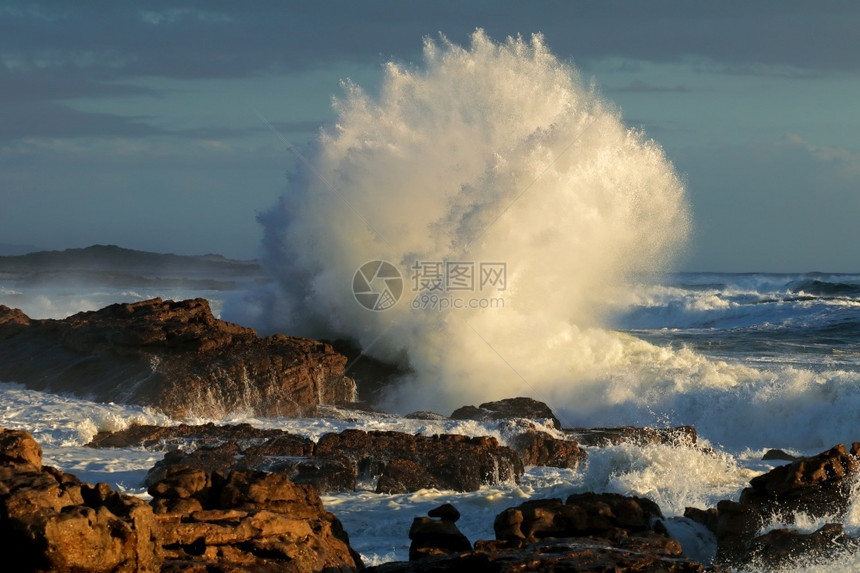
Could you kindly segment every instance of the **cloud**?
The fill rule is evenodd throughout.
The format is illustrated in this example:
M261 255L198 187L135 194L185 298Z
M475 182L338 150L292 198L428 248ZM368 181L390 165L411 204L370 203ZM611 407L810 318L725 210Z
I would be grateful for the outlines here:
M0 140L10 140L28 137L65 137L114 136L137 137L154 135L160 131L146 124L146 117L131 117L100 113L77 111L60 104L45 102L36 102L32 104L23 104L12 108L0 106Z
M787 146L801 149L805 151L812 157L819 161L833 166L847 178L860 178L860 153L854 151L846 148L836 146L818 145L811 143L801 136L797 134L789 134L783 139L783 143Z
M608 87L606 91L645 93L683 93L691 91L688 87L678 84L671 86L658 85L639 79L634 79L625 86L621 87Z

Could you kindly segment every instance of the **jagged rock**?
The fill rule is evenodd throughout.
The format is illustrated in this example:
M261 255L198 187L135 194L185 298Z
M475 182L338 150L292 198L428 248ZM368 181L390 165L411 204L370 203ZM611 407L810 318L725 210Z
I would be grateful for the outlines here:
M190 452L177 449L167 452L162 460L158 462L149 471L145 479L145 484L149 486L166 478L175 468L190 467L210 473L216 471L226 472L234 468L237 462L237 458L241 453L240 447L234 442L229 442L216 446L201 447Z
M658 506L649 500L612 494L590 494L572 495L565 504L560 499L534 500L506 510L497 516L495 523L497 540L477 540L472 551L447 546L434 553L431 542L423 555L410 549L410 562L385 563L369 570L382 573L407 572L454 571L643 571L702 572L712 569L684 557L679 543L667 535L659 520L662 515ZM409 533L415 547L415 532L426 530L428 538L438 529L440 535L453 535L454 531L443 523L425 518L416 518Z
M495 518L494 525L496 539L516 544L531 543L544 538L585 537L601 537L613 540L630 535L644 535L650 533L665 535L665 528L660 521L662 514L658 506L649 499L612 494L583 493L569 496L564 504L557 498L552 499L530 500L518 506L506 509Z
M108 572L113 571L159 571L162 559L159 528L151 508L142 500L113 491L107 484L90 485L81 483L76 477L53 468L41 465L41 449L27 432L0 429L0 553L7 556L3 571L31 571L35 570Z
M497 439L490 437L470 437L459 435L422 436L395 432L366 432L359 430L346 430L338 434L325 434L317 443L315 454L322 457L343 457L354 464L360 477L381 476L376 487L377 493L403 493L429 487L459 491L474 491L482 486L518 480L523 472L522 462L511 448L499 445Z
M485 485L519 480L523 472L523 465L516 453L506 446L500 446L495 438L448 435L430 437L396 432L365 432L358 430L347 430L339 434L325 434L316 445L309 439L287 434L245 447L233 441L200 447L192 451L172 450L147 473L146 484L150 485L165 478L172 467L187 466L205 470L226 472L233 469L262 470L285 474L296 483L314 485L319 493L355 491L358 478L374 481L376 491L382 493L403 493L428 488L474 491Z
M750 480L750 487L743 490L740 499L740 503L748 503L759 507L763 513L776 513L787 518L799 511L817 517L845 512L854 475L860 470L860 443L854 443L849 452L843 443L813 457L801 458L790 464L778 467L764 474Z
M417 412L411 412L403 417L407 419L430 420L448 420L449 418L443 415L436 413L428 411L415 411Z
M32 437L30 433L20 430L0 429L0 464L19 464L30 465L37 469L41 469L42 450L40 446Z
M295 484L284 474L235 470L227 472L206 472L189 468L174 468L166 473L163 480L152 484L149 489L164 532L165 570L255 570L318 571L325 570L354 571L364 568L360 558L349 545L348 536L335 516L324 509L313 487Z
M459 420L470 419L484 421L492 421L516 418L535 420L550 419L556 429L561 429L562 425L549 406L542 402L526 397L518 397L483 403L479 407L471 406L464 406L456 410L451 414L450 418Z
M852 541L832 528L823 529L809 537L791 537L795 534L778 530L764 536L756 537L764 524L774 518L791 521L798 512L818 517L846 512L855 475L860 468L860 443L854 443L848 452L842 443L815 456L798 459L792 463L778 467L749 481L751 486L744 489L738 502L722 499L715 508L704 510L688 507L683 515L704 525L716 535L718 545L716 561L740 566L747 563L758 555L766 561L776 562L803 554L806 550L817 551L816 547L826 545L827 540L839 539L838 548Z
M779 529L770 531L753 539L750 545L750 559L755 565L772 570L782 569L791 564L800 558L817 560L833 558L839 555L855 551L860 547L860 540L846 535L841 524L827 524L813 533L805 534L795 530L785 529Z
M320 493L329 493L352 492L357 489L357 477L354 465L343 459L320 457L296 457L294 458L263 458L261 463L246 463L245 458L236 466L240 469L263 470L287 475L294 483L311 485Z
M407 562L395 562L369 568L367 572L382 573L416 573L477 571L510 572L542 572L546 571L595 572L635 572L698 573L715 570L673 552L674 547L665 548L664 540L650 540L642 538L623 538L613 543L605 539L584 537L575 539L555 539L542 541L515 548L506 547L495 542L476 542L475 550L460 554L428 558Z
M308 339L278 335L260 338L254 330L216 319L204 298L177 302L156 299L128 304L114 304L97 311L79 313L62 320L26 320L20 312L0 305L0 379L14 380L37 390L74 393L91 399L152 406L178 418L192 415L216 417L240 410L267 416L294 416L313 411L317 405L355 401L355 383L344 375L345 357L335 352L330 345Z
M697 441L696 429L691 426L680 426L673 428L658 429L628 426L619 427L579 428L565 429L565 433L582 445L600 447L625 443L632 443L641 445L650 444L676 444L695 445Z
M545 432L532 428L515 436L509 440L510 445L521 458L524 465L546 466L575 469L586 457L586 451L580 447L577 442L570 440L563 440L555 438Z
M764 523L765 519L759 508L749 504L744 504L728 500L721 500L715 508L704 510L686 507L684 516L703 525L712 531L717 539L717 548L716 561L722 563L743 563L747 558L750 543Z
M216 445L229 441L240 443L259 443L265 440L291 435L280 429L262 429L256 428L247 423L231 425L216 425L212 422L200 425L179 424L174 426L133 425L123 430L112 432L98 432L86 447L100 448L115 447L119 448L140 447L151 449L164 449L191 444L200 445Z
M472 545L455 524L460 515L454 506L450 504L445 504L428 512L429 517L415 517L409 531L409 537L412 542L410 546L409 557L410 561L436 556L453 554L472 550ZM441 519L431 519L437 516Z

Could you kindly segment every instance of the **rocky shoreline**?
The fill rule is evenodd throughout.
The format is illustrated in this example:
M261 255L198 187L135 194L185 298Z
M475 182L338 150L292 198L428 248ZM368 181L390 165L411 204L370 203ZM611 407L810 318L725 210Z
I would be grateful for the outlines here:
M210 424L198 426L138 427L98 436L90 447L172 447L147 475L148 500L116 492L106 484L85 484L73 475L41 464L41 448L26 431L0 429L0 550L21 555L19 571L359 571L365 568L337 517L323 508L320 491L349 491L362 474L378 476L377 492L412 491L426 487L477 488L498 480L517 480L527 451L498 446L495 439L348 430L313 441L286 432ZM848 448L840 444L816 456L798 459L752 479L738 500L723 500L711 509L688 508L684 516L712 532L718 549L713 563L699 563L684 554L681 544L670 536L661 508L648 498L606 493L581 493L562 498L534 499L507 508L494 518L495 539L469 541L455 526L460 513L449 503L415 519L406 535L411 540L410 561L386 563L369 569L376 571L459 571L474 567L490 571L576 570L581 571L720 571L753 566L773 571L803 558L824 558L860 549L860 542L833 522L808 535L784 528L761 533L761 527L776 515L788 521L798 512L836 517L848 509L852 485L860 467L860 442ZM511 461L511 472L486 472L478 451ZM472 463L438 462L439 456L454 456ZM434 463L450 481L440 487ZM193 440L197 447L175 447L183 440ZM414 457L423 451L432 458ZM581 461L584 450L572 456Z
M356 571L366 569L340 520L324 508L320 495L363 491L383 495L433 490L467 492L499 484L519 484L527 467L553 467L577 471L597 449L619 444L643 447L658 443L702 451L695 428L564 428L547 404L523 396L458 408L449 416L420 411L406 416L413 420L478 420L504 437L344 429L310 438L277 429L261 429L248 425L132 425L120 431L98 433L87 446L94 448L138 448L164 455L146 475L147 496L135 497L114 490L105 483L86 484L70 473L42 464L41 448L27 431L0 428L0 552L18 556L7 571ZM562 498L515 500L493 518L494 539L468 539L456 526L461 513L449 503L416 517L402 538L411 540L408 562L389 562L368 569L378 571L720 571L735 568L779 569L802 559L826 559L860 549L860 541L846 533L838 523L828 523L812 533L764 528L775 521L790 523L798 515L839 520L848 512L860 464L860 443L836 446L813 457L797 458L775 451L769 457L788 462L752 479L737 499L723 499L713 507L685 509L686 523L712 538L717 553L711 563L696 562L672 536L661 507L649 498L587 491ZM13 379L36 389L151 406L178 418L198 410L211 415L242 408L260 415L301 416L349 416L357 396L355 382L346 376L346 359L326 343L286 336L260 337L252 330L215 319L204 299L177 302L155 299L74 315L64 320L33 320L17 310L0 306L0 379Z

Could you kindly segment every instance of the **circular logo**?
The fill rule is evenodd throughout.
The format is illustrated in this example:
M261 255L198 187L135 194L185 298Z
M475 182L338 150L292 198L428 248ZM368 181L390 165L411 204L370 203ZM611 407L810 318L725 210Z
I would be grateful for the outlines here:
M376 311L384 311L394 306L401 296L404 288L403 279L398 269L389 262L381 260L373 260L365 263L357 269L353 278L352 288L355 299L360 305L369 310Z

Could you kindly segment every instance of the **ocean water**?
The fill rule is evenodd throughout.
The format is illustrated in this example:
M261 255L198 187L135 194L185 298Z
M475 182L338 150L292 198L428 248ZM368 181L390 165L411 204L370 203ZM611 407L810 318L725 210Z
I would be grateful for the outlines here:
M530 467L520 484L504 484L469 493L429 490L401 495L383 495L368 491L323 496L324 504L343 521L353 543L369 564L407 558L409 541L407 535L412 519L445 502L454 503L462 513L461 528L471 540L493 538L492 518L506 508L531 498L562 497L580 491L605 491L650 497L659 504L688 553L705 561L714 553L713 539L701 528L682 518L685 506L712 507L721 499L736 499L748 480L780 463L760 460L767 448L780 448L795 454L814 454L840 442L856 441L860 406L860 275L686 273L665 275L661 281L631 285L625 308L617 310L603 336L613 342L610 351L633 355L612 360L628 370L613 383L618 384L637 367L651 382L640 382L635 391L606 391L603 404L590 413L557 401L550 404L568 426L638 424L662 427L688 423L696 427L705 450L681 445L622 445L590 449L588 461L577 470ZM45 449L45 462L93 482L104 481L127 493L146 496L141 479L164 452L135 449L94 449L83 447L98 430L118 430L136 423L171 424L180 422L137 406L93 403L79 398L36 392L8 380L0 385L0 426L30 430ZM504 443L516 432L516 425L465 421L409 420L396 415L351 415L351 420L258 418L237 414L218 423L248 422L256 426L281 428L316 439L326 432L337 432L349 427L428 434L453 433L494 436ZM847 515L815 520L801 516L789 527L810 531L832 520L841 521L851 533L860 534L860 504L853 504ZM821 563L800 563L793 570L851 570L860 563L860 553ZM29 298L24 310L32 315L61 317L73 309L36 308L42 296ZM92 300L94 293L79 292L79 300ZM118 290L115 302L127 300L127 292ZM10 304L9 296L0 290L0 304ZM763 529L787 526L774 521ZM516 395L530 395L526 385Z
M204 296L219 316L262 332L355 340L370 357L399 363L407 373L380 395L378 406L396 415L423 409L448 414L461 405L525 395L548 403L566 427L694 425L706 447L621 445L591 450L587 462L576 471L530 467L521 483L487 487L469 494L426 490L406 495L380 495L368 491L324 497L324 504L342 519L354 545L369 564L407 557L411 519L446 501L459 507L463 532L471 539L491 538L494 515L527 499L596 490L646 496L658 502L689 555L706 561L715 549L707 532L681 517L686 506L709 507L721 499L735 499L750 478L775 466L760 459L769 447L796 454L814 454L841 442L857 441L860 406L860 275L668 273L694 225L682 179L656 140L624 123L619 110L569 64L555 57L540 35L497 42L478 29L467 47L428 38L419 64L389 63L380 89L368 91L347 81L334 106L335 120L295 155L296 163L283 197L259 218L263 231L261 263L271 281L234 292L156 288L125 289L0 283L0 303L20 308L34 318L59 317L121 301ZM141 479L161 453L138 450L95 450L82 447L98 429L119 429L135 422L177 423L149 410L28 391L9 379L0 386L0 425L30 430L43 445L47 463L142 496ZM349 427L509 437L512 427L470 422L415 421L396 416L355 416L353 421L249 418L238 412L225 421L283 428L312 437ZM818 563L797 563L795 570L857 570L860 553ZM834 518L860 534L860 505ZM798 516L792 527L812 530L825 522Z

